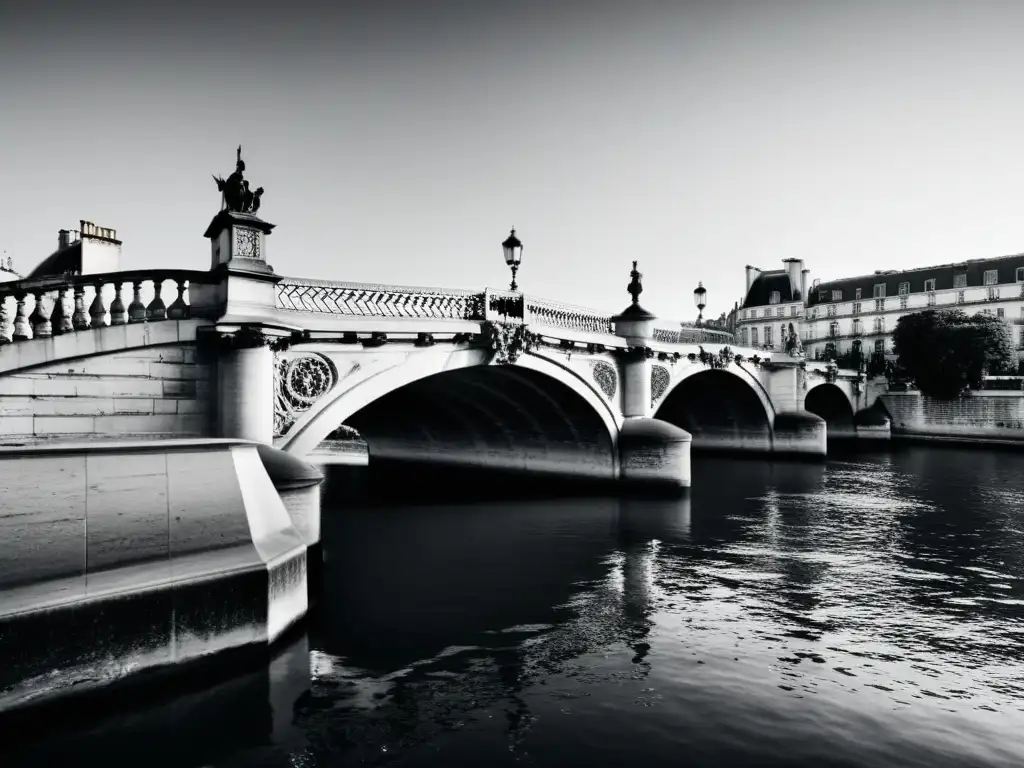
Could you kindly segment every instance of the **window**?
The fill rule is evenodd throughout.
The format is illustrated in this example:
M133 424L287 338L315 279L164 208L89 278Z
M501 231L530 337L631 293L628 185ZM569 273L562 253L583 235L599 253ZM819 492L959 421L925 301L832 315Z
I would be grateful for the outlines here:
M994 285L998 283L998 270L986 270L984 273L984 285Z
M928 306L936 306L936 295L933 293L928 293Z
M751 344L754 348L758 346L758 330L755 326L750 329L751 335Z
M829 332L829 337L835 337L839 336L839 324L836 320L830 323Z
M954 288L965 288L967 285L967 277L966 273L963 273L954 275Z
M990 286L988 289L988 294L987 296L988 300L999 300L999 288Z
M780 291L772 291L770 294L769 304L774 305L780 303Z
M825 301L826 299L826 295L827 295L826 291L821 290L820 289L818 293L819 297L819 301Z
M898 287L899 295L904 296L908 295L910 291L910 282L901 282Z
M956 304L963 304L965 301L965 291L961 290L957 292Z
M778 307L776 311L776 316L780 317L784 316L785 311L785 307Z
M882 284L875 284L873 287L873 297L877 299L880 298L884 298L886 295L886 286L883 282Z
M932 291L936 290L936 281L933 277L933 279L929 279L924 281L924 291Z
M903 295L899 297L900 299L900 309L907 309L908 303L908 295Z
M885 299L875 299L875 311L884 311L885 305Z
M862 290L861 288L857 288L856 290L855 288L855 296L854 298L859 301L862 297Z
M874 333L885 333L885 318L874 318Z
M827 307L827 315L831 317L836 316L837 312L837 308L835 304L829 304Z
M797 315L797 307L798 306L794 305L790 307L790 316L792 317L796 317Z
M1016 282L1021 283L1019 282L1024 282L1024 267L1016 267L1015 278Z
M745 327L741 331L741 342L743 347L749 346L749 329Z
M876 339L874 343L874 348L875 354L880 355L884 354L884 339Z
M859 318L853 321L853 335L858 336L862 334L863 330L862 326L862 322Z
M997 317L1001 318L1005 317L1005 309L1003 308L997 308L996 313Z
M762 316L766 318L771 316L771 310L766 308L762 312Z
M859 301L852 304L852 314L856 315L861 312L861 304Z
M832 290L832 302L842 301L842 290Z
M1018 346L1023 347L1024 347L1024 328L1021 328L1019 331Z
M764 328L764 344L767 348L772 346L772 327L767 325Z

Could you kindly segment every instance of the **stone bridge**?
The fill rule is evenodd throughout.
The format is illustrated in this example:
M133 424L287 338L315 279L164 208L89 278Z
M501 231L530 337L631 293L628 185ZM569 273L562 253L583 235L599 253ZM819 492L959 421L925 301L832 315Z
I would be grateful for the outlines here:
M0 439L5 445L114 436L129 438L210 437L243 438L274 445L299 457L307 456L343 424L361 433L373 461L424 459L443 464L613 479L624 473L620 443L626 432L656 419L690 433L693 448L822 455L827 451L826 428L832 437L854 436L854 413L868 405L860 375L818 363L736 347L727 333L623 313L619 316L508 291L465 291L331 282L281 277L268 268L240 268L236 260L207 271L146 271L26 280L0 285Z

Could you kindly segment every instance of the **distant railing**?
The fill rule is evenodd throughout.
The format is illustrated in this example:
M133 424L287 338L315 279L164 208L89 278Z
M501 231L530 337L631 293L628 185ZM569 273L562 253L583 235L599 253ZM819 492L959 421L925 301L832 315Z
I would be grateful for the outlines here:
M77 276L59 276L0 283L0 345L37 338L48 338L79 330L154 321L185 319L191 315L190 285L211 282L211 273L186 270L148 270ZM124 293L125 285L132 292L126 306ZM165 304L164 295L173 298L169 306ZM171 291L164 294L169 282Z
M612 333L611 315L587 308L571 305L530 296L525 297L527 311L532 324L548 326L586 333L605 334Z
M654 340L661 343L678 344L734 344L734 334L722 330L692 326L681 326L677 329L667 328L654 328Z

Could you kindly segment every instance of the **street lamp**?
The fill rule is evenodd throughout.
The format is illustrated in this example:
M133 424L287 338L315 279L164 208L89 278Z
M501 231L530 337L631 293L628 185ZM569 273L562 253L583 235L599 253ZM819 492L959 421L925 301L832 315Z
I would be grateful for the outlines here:
M521 262L523 246L520 240L516 237L514 227L510 235L502 244L506 264L510 267L512 274L512 279L510 290L514 292L518 289L516 281L516 274Z
M707 292L705 288L703 287L702 282L698 282L698 286L694 291L694 300L699 312L697 320L697 325L700 326L702 319L702 314L703 310L706 305L706 298Z

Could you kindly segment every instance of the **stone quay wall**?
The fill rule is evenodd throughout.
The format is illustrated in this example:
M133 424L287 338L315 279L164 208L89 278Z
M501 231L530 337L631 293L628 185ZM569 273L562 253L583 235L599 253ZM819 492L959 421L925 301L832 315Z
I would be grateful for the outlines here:
M892 419L891 427L893 436L924 439L944 439L954 441L1024 441L1024 392L1014 391L983 390L974 392L956 400L946 401L924 396L917 392L890 392L878 397Z
M0 449L0 563L0 654L0 712L107 685L135 673L195 659L221 651L270 644L307 612L307 548L318 532L297 529L260 456L271 449L247 441L208 439L65 444Z

